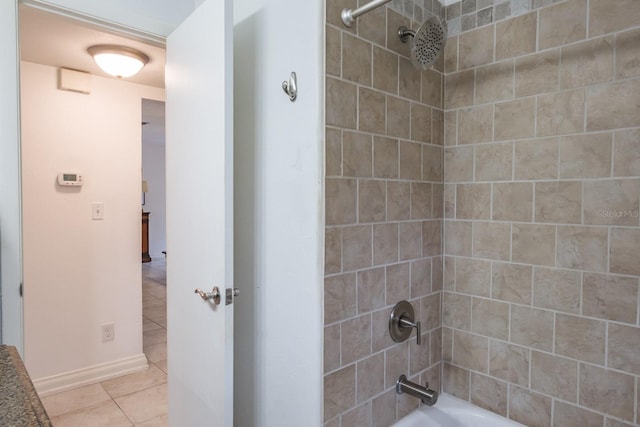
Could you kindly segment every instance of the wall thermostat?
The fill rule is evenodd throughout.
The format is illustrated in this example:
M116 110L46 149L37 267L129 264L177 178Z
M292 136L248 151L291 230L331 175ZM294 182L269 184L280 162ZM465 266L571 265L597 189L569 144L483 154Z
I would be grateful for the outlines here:
M57 177L58 184L62 186L83 186L83 179L82 175L75 173L59 173Z

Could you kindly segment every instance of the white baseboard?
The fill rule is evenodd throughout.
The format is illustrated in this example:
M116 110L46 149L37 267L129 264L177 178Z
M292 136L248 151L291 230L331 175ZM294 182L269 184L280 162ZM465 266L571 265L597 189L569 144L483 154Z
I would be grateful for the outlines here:
M143 353L139 355L101 364L35 380L34 379L33 383L40 397L44 397L53 394L77 388L83 386L97 383L120 376L137 372L148 368L148 364L147 359Z

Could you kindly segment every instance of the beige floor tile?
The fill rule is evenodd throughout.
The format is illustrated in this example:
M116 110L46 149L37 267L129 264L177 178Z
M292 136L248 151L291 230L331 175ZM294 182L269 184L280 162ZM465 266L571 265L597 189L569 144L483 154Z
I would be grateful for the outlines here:
M146 389L163 384L167 383L167 375L160 369L152 364L147 370L106 381L101 383L106 392L113 398L119 397Z
M110 400L110 396L105 391L100 384L94 384L65 392L59 393L42 398L42 402L49 416L53 417L80 409L90 407L106 401Z
M155 418L139 424L136 424L136 427L167 427L168 425L168 415L163 415L163 416Z
M167 347L166 342L143 347L143 351L147 358L151 363L155 363L167 359Z
M148 346L161 343L167 343L167 334L166 329L162 328L163 329L158 329L150 331L143 332L143 346Z
M145 317L143 317L143 332L147 332L153 330L160 329L164 328L162 326Z
M167 415L167 386L164 384L121 397L114 399L118 405L127 416L131 420L135 423L141 423L163 415Z
M55 427L127 427L133 425L116 404L111 400L104 403L50 418Z
M155 363L153 364L158 367L160 369L166 374L168 374L168 367L167 360L163 360Z

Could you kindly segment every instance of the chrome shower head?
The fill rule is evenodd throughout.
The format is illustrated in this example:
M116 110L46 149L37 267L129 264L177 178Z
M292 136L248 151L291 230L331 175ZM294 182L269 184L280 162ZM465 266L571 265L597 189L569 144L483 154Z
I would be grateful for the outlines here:
M403 26L399 28L398 35L403 42L406 42L409 35L413 37L411 48L411 60L415 68L423 70L430 68L438 59L442 53L447 39L447 25L445 20L435 16L431 16L415 32Z

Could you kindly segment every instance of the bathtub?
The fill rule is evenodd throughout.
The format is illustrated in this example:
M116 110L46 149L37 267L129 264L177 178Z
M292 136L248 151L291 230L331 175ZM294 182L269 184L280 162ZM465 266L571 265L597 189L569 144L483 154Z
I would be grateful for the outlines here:
M473 405L465 401L444 393L439 396L437 403L433 406L422 405L417 409L392 425L396 427L507 427L524 426L524 425L508 419Z

